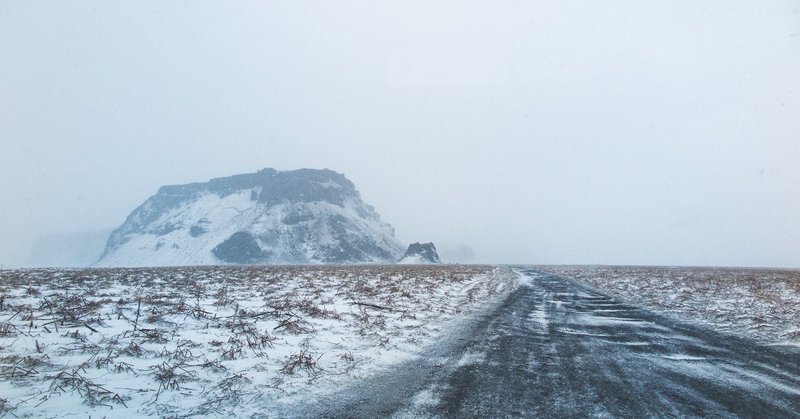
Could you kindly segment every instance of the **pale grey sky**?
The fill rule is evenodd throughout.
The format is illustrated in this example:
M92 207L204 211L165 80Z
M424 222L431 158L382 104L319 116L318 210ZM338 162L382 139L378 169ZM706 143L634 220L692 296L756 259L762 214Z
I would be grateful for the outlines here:
M800 267L800 1L427 1L34 1L0 0L0 263L11 267L25 262L34 240L45 234L96 230L120 225L131 211L164 184L183 183L270 168L330 168L346 174L404 242L427 241L469 244L479 261L498 262L770 266Z

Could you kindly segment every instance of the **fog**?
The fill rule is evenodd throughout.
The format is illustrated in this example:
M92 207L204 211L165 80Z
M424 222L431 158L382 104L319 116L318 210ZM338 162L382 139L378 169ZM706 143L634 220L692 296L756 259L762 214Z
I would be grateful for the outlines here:
M594 2L463 1L217 2L195 1L50 2L6 0L0 3L0 263L8 267L30 264L30 252L40 236L98 231L119 226L130 212L163 185L192 182L262 169L330 168L345 174L404 242L431 241L474 250L474 262L765 266L800 267L800 1L636 1Z

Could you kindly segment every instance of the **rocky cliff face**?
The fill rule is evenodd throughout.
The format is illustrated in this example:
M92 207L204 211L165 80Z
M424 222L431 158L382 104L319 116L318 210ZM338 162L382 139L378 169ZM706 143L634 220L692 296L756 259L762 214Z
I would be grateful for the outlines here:
M419 264L442 263L439 257L434 243L412 243L408 248L404 256L400 259L398 263L403 264Z
M155 266L211 264L346 263L392 262L403 252L389 224L383 222L372 207L363 203L354 185L343 175L333 171L306 169L291 171L265 169L255 173L213 179L207 182L163 187L129 215L124 224L112 232L98 266Z

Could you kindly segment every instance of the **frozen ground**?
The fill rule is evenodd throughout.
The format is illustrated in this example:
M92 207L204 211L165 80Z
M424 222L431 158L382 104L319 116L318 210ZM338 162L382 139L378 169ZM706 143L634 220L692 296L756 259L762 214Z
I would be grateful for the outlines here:
M602 418L800 418L800 352L785 348L761 345L749 339L717 333L713 329L656 313L597 292L584 285L533 269L521 268L522 284L494 309L448 334L442 345L435 345L423 355L331 396L323 396L306 417L343 418Z
M515 289L517 278L509 269L481 266L371 266L335 267L228 267L68 270L5 270L0 273L0 416L92 416L277 415L290 406L320 397L356 380L374 375L395 364L415 358L450 323L478 310Z
M586 284L604 293L621 298L628 302L696 321L710 326L715 330L747 335L762 343L781 345L800 346L800 270L779 270L732 268L639 267L593 266L538 266L535 268Z

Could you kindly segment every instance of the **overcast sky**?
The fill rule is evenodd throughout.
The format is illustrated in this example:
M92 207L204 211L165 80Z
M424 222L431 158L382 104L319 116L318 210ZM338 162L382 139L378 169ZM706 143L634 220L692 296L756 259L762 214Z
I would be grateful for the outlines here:
M0 17L0 263L11 267L25 262L34 239L45 234L87 231L119 226L129 213L162 185L198 181L261 169L329 168L346 174L404 242L464 243L474 248L477 262L769 266L800 267L800 1L405 1L61 1L1 0Z

